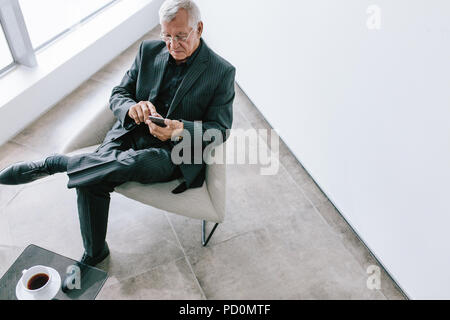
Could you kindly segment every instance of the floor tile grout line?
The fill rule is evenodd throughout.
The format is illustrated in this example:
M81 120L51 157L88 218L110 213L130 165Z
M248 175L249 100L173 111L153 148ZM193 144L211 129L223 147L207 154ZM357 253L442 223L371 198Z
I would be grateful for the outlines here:
M26 187L21 187L21 188L17 190L10 200L7 201L5 205L3 205L0 209L3 210L7 208L11 203L25 188Z
M88 79L99 83L103 85L108 86L108 88L116 86L115 82L113 83L112 81L110 82L97 78L95 74ZM102 69L96 72L102 72L106 73L110 76L114 76L114 74L112 72L106 71Z
M15 140L17 136L16 134L16 136L7 141L7 143L11 143L24 148L29 151L36 153L37 153L41 156L44 156L44 153L34 148L19 142ZM20 132L19 133L19 134L23 132L26 128Z
M185 257L181 256L180 257L152 266L152 267L141 272L139 272L135 274L131 274L125 277L118 279L116 277L117 281L117 282L112 284L105 287L104 288L106 289L111 287L129 280L140 276L153 271L156 269L161 267L169 263L175 262L184 258ZM103 270L102 268L99 269Z
M331 226L330 225L318 210L312 201L304 191L302 187L292 176L281 161L279 161L279 163L280 167L284 169L287 174L288 177L293 181L294 185L298 188L305 198L313 208L316 213L325 224L331 228ZM239 109L239 111L244 118L248 121L248 119ZM266 142L267 149L271 150L267 144Z
M10 242L11 240L11 246L16 246L15 239L14 241L13 235L11 231L11 225L10 220L6 215L2 218L6 220L6 224L9 240ZM8 204L13 200L11 198L11 201L9 201L7 205L4 206L4 207L0 209L0 213L5 211L6 208ZM14 199L16 196L20 191L13 197Z
M10 217L5 216L4 219L6 220L9 236L10 240L15 247L17 245L16 240L12 232L11 226L11 222L9 218ZM10 204L13 199L11 199L8 203L2 210L6 209L9 204ZM24 188L23 188L13 197L15 198Z
M280 161L278 161L280 166L287 172L287 174L297 187L302 193L312 206L315 208L315 205L305 193L301 185L299 185L295 179L294 179L286 168L284 164ZM327 225L329 225L328 223L318 211L316 209L316 213L318 213L321 218ZM238 109L238 110L248 123L248 119L242 111ZM266 145L269 150L271 150L266 141L265 143ZM329 202L328 198L327 201ZM253 126L252 127L255 129Z
M313 202L308 196L305 192L300 184L294 179L290 173L286 168L281 162L279 162L280 166L285 170L290 180L292 180L294 184L301 192L305 198L309 202L313 209L320 218L336 236L337 236L336 232L335 232L330 224L326 220ZM357 264L361 266L361 268L364 272L364 267L362 266L360 264L351 251L346 248L342 243L342 241L340 241L342 246L347 253L357 262ZM361 241L368 252L373 256L372 254L364 244L357 234L355 232L344 219L345 222L352 232L356 234L357 238ZM377 291L387 300L389 300L387 298L381 290ZM330 200L328 198L327 201L328 202L332 204ZM270 149L268 145L266 146ZM385 272L387 273L386 269ZM313 181L312 177L311 178ZM378 262L376 259L375 260Z
M189 269L190 269L193 276L198 287L199 288L203 298L205 299L203 300L207 300L206 296L203 289L200 284L197 277L189 260L179 238L171 221L167 213L165 213L166 218L169 223L176 238L180 248L182 250L185 260L188 265Z
M314 210L330 229L332 229L332 227L325 219L309 197L307 195L300 184L295 180L289 172L281 161L279 161L280 166L286 171L288 176L302 193L311 205ZM401 294L401 295L405 297L405 294L397 287L399 287L395 282L390 276L388 272L383 266L376 258L368 248L359 236L349 224L344 217L340 214L342 218L350 229L356 236L366 249L379 265L383 268L385 272L394 284L394 285ZM352 252L348 250L344 245L344 248L356 262L360 265L358 261L352 253ZM239 108L238 110L240 113L245 119L245 120L249 121L243 112ZM381 290L379 291L386 300L389 300ZM327 202L334 206L332 202L327 198ZM241 89L241 90L245 96L245 92ZM315 183L313 178L311 177L312 181ZM267 147L270 149L266 142ZM363 270L365 269L361 266ZM253 125L252 126L254 129Z
M326 223L326 225L330 226L329 224L319 212L314 204L304 191L301 185L294 179L286 168L284 164L280 161L278 161L280 166L284 169L289 177L294 183L311 205L319 216L322 221ZM245 119L248 123L248 119L242 111L238 109L238 110L240 113ZM265 142L268 149L271 150L267 143ZM328 198L327 201L329 202ZM254 129L253 125L252 126ZM260 139L259 135L258 136Z
M110 85L110 83L108 83L105 81L98 79L97 79L93 76L92 75L89 79L89 80L100 83L101 84L109 87ZM98 70L101 71L103 70ZM104 70L103 72L105 72Z
M243 236L253 233L260 230L264 228L266 228L265 224L264 226L263 226L253 229L239 233L237 233L224 240L218 242L212 243L208 243L208 248L215 248L230 241L240 237ZM195 248L190 248L192 249L188 249L187 252L195 251Z
M313 208L317 215L319 215L323 222L327 225L331 232L336 235L340 241L341 246L342 246L347 253L354 259L357 264L361 266L363 273L365 273L364 267L360 265L359 261L358 260L348 248L344 245L343 245L342 241L333 229L333 228L323 216L314 204L295 180L283 166L283 169L286 170L287 174L297 187L302 193L309 202ZM348 224L344 219L347 225L353 233L355 233L357 237L363 244L368 252L372 255L372 254L364 244L355 232ZM387 301L388 299L387 298L381 290L377 290Z
M279 165L283 168L289 177L294 183L308 201L315 211L326 225L328 225L331 229L331 226L322 215L313 202L308 196L303 189L302 185L299 184L292 176L285 166L281 161L279 161ZM239 109L239 111L244 118L248 121L248 118ZM267 149L271 150L267 143L266 142ZM330 200L327 197L327 202L328 202L332 204ZM310 177L313 181L312 177Z

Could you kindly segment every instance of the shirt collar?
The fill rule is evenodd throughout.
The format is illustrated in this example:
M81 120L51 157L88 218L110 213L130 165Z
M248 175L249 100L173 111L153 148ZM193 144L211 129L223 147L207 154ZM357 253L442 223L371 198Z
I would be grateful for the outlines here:
M201 37L200 39L200 43L196 50L188 57L186 61L180 64L181 66L184 65L188 66L188 67L192 64L199 52L203 44L203 41ZM169 58L168 62L171 64L176 65L175 59L173 58L171 54L169 54Z

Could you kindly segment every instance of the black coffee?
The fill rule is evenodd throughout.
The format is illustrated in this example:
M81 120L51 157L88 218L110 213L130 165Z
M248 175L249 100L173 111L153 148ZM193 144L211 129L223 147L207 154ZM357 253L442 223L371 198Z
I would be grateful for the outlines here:
M27 287L30 290L34 290L38 289L42 287L48 282L49 278L50 277L46 274L44 273L40 273L35 275L28 280Z

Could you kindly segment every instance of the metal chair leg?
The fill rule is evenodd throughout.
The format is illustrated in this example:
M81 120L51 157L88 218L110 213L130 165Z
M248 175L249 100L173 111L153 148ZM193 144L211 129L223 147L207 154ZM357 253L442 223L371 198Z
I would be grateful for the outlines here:
M213 228L206 240L205 241L206 234L205 236L206 230L206 221L204 220L202 220L202 245L205 246L206 246L214 232L217 227L219 223L216 223Z

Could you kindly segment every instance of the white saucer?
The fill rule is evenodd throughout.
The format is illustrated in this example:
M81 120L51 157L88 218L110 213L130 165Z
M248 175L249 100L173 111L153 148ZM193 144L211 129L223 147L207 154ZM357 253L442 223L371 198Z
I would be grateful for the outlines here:
M19 280L16 286L16 297L20 300L49 300L55 297L59 290L61 286L61 278L58 272L54 268L47 267L50 271L52 281L49 286L45 293L40 294L36 297L28 292L24 288L21 280Z

